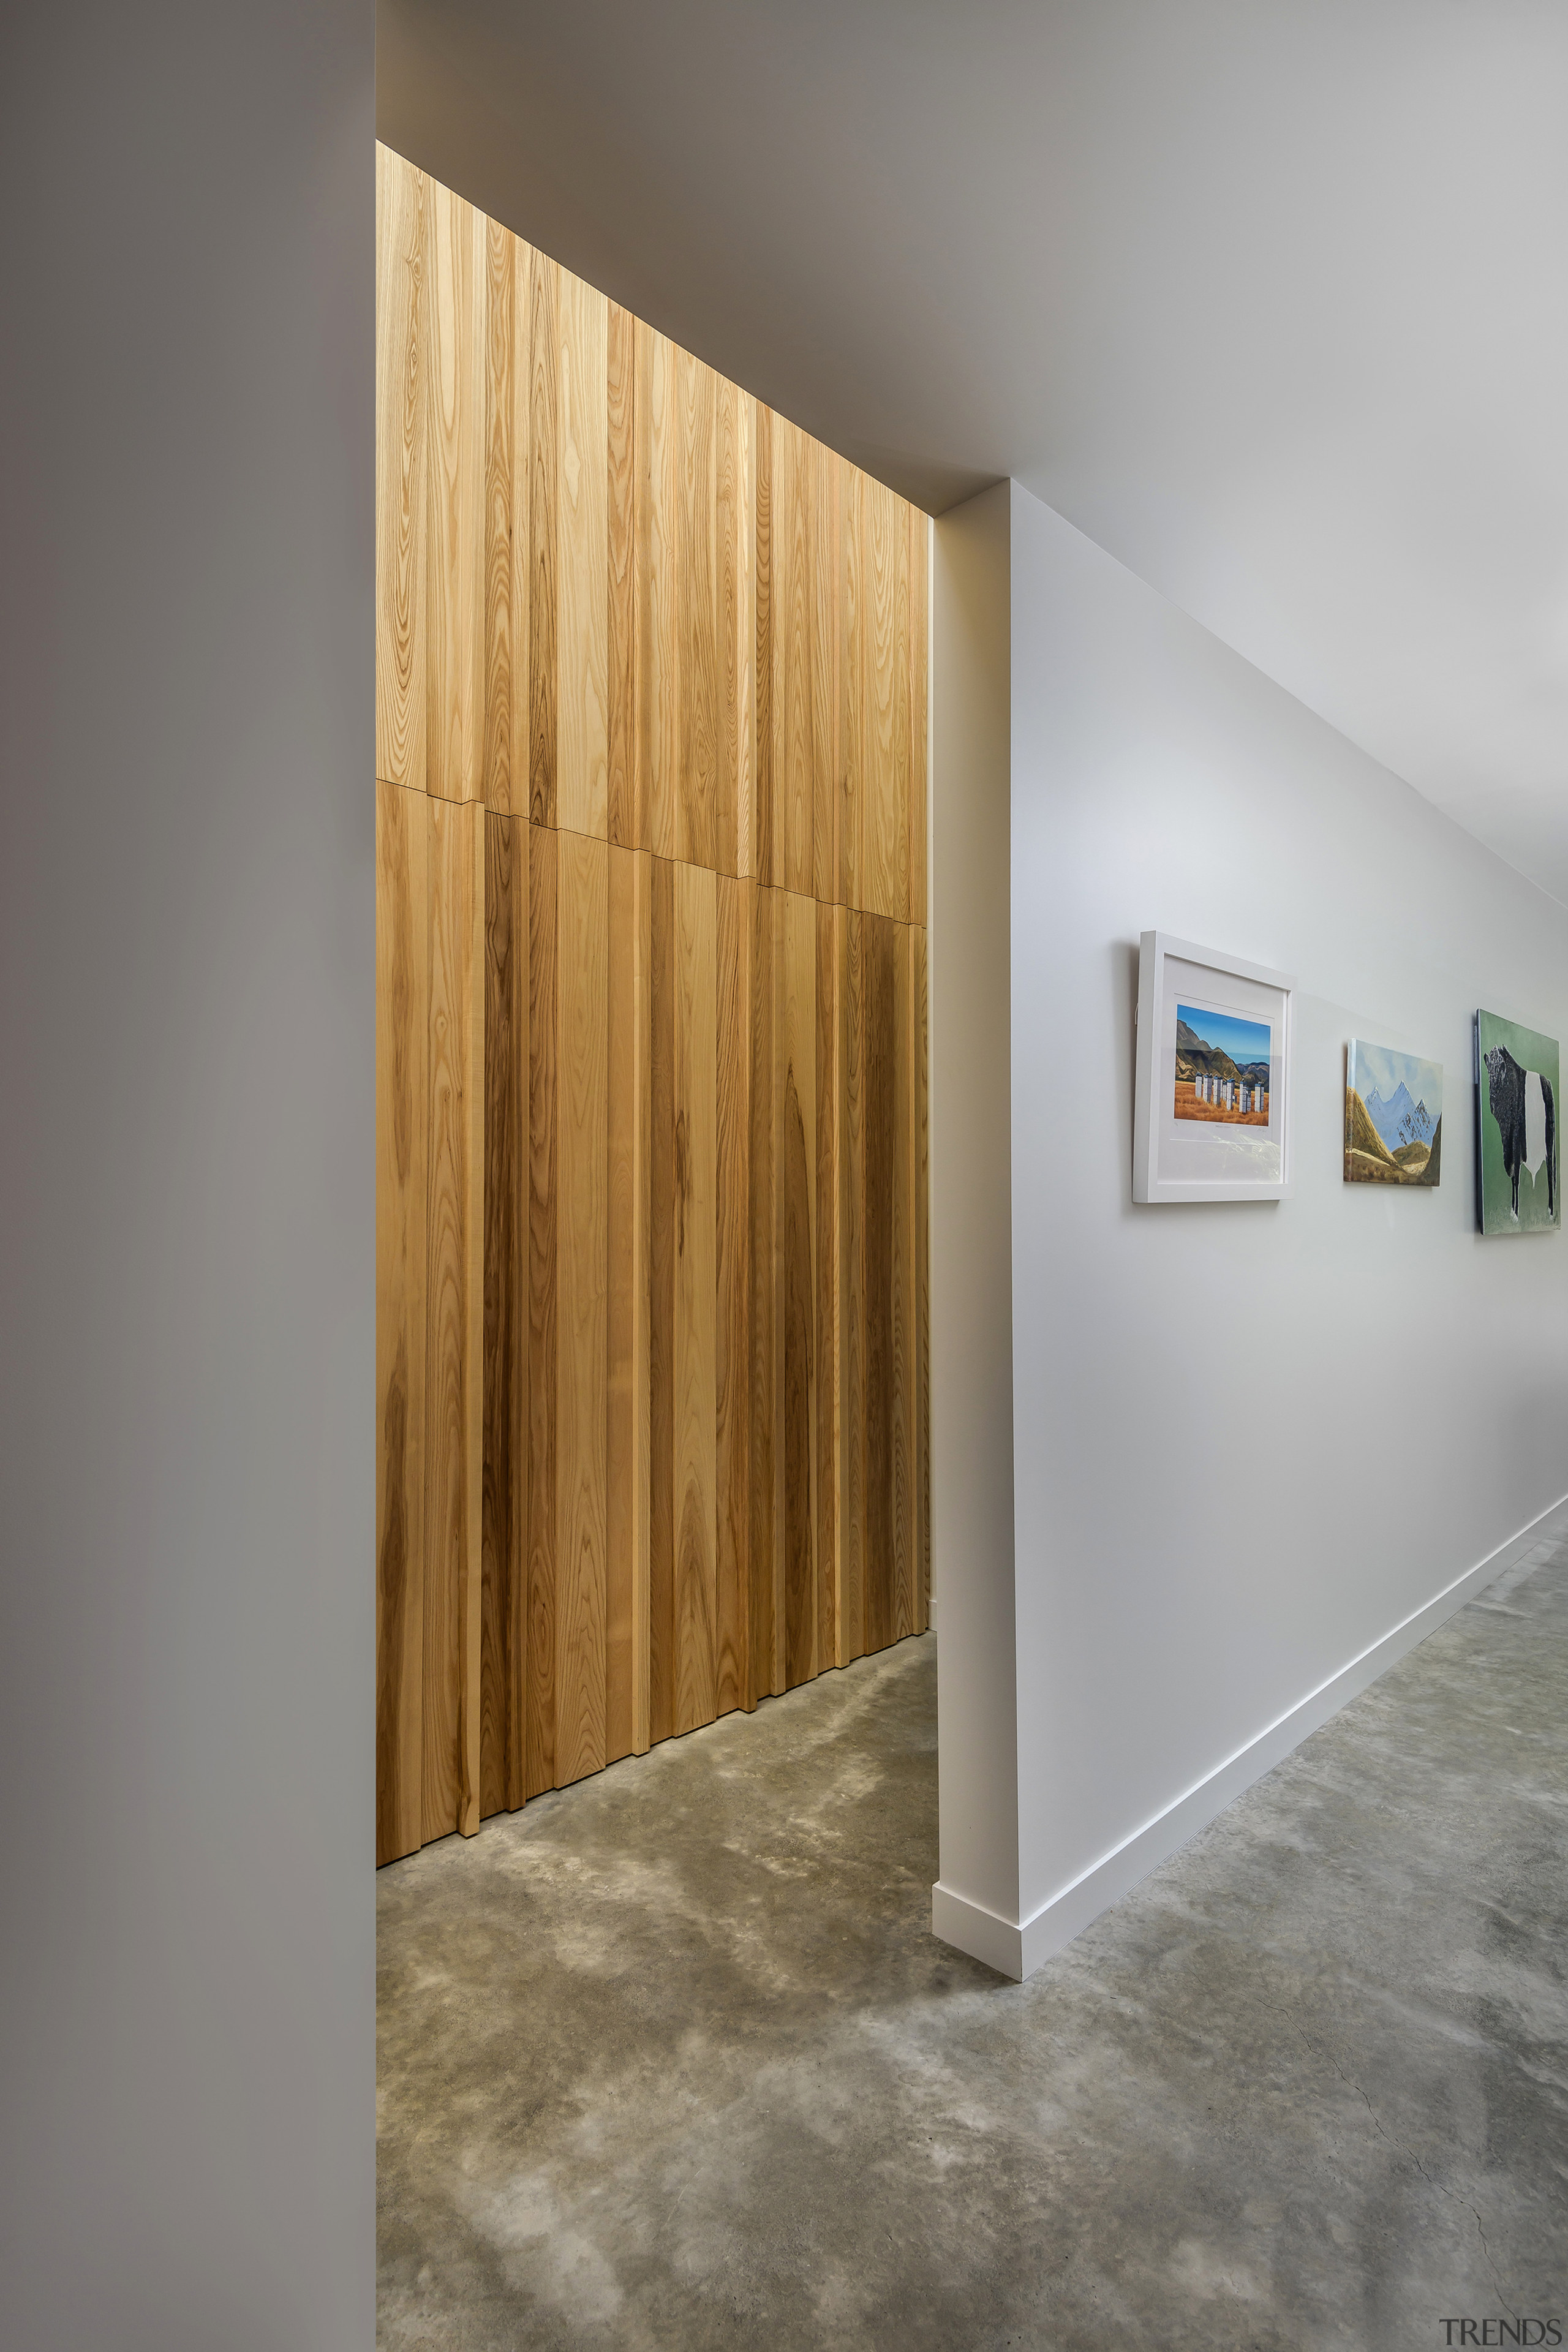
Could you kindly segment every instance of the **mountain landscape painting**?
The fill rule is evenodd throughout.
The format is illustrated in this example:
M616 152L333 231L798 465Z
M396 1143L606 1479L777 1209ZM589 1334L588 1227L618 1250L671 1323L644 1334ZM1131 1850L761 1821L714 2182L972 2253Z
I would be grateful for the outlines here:
M1489 1013L1477 1013L1479 1223L1487 1235L1557 1229L1561 1224L1560 1150L1557 1121L1561 1097L1558 1042Z
M1344 1181L1432 1188L1440 1181L1443 1076L1441 1065L1363 1041L1352 1041L1348 1049L1345 1121Z
M1268 1128L1272 1035L1269 1024L1177 1003L1173 1116L1178 1118Z

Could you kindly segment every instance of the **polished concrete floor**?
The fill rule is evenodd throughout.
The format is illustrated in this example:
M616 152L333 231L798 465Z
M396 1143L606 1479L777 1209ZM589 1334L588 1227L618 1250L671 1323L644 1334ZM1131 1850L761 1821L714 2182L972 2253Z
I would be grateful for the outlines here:
M1568 1545L1543 1547L1410 1655L1022 1989L933 1942L927 1927L936 1859L934 1640L918 1641L662 1749L381 1873L380 2342L387 2347L1289 2347L1443 2346L1445 2318L1493 2323L1462 2340L1497 2344L1504 2318L1555 2318L1568 2341Z

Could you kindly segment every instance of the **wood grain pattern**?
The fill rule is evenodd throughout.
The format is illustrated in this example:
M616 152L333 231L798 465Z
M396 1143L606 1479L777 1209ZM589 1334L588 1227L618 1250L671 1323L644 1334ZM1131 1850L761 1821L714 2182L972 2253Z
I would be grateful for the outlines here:
M556 1367L558 1311L557 1020L557 892L559 836L549 828L529 827L529 1286L527 1693L525 1785L529 1797L555 1786L557 1560Z
M607 467L606 543L608 572L607 651L607 832L610 842L630 849L643 846L643 824L638 757L638 697L639 582L637 351L640 330L633 315L613 303L609 306L606 336L606 411Z
M426 1839L478 1826L479 1800L479 1707L481 1597L483 1130L483 976L479 931L483 896L483 812L474 803L453 805L432 800L429 810L428 1138L426 1167L425 1545L423 1651L423 1833Z
M798 429L775 417L773 425L774 699L775 878L793 893L809 895L814 887L815 791L813 771L811 472L810 443Z
M715 1189L715 1462L716 1511L715 1713L752 1706L750 1611L752 1307L750 1193L752 946L755 889L749 882L721 877L716 887L716 981L717 995Z
M930 1589L926 866L929 525L890 493L399 159L377 151L377 1858L386 1859L926 1625Z
M611 846L608 863L609 918L608 966L608 1472L605 1759L648 1748L649 1516L649 1229L651 1038L650 1026L652 864L646 854Z
M506 236L511 261L510 298L511 323L510 384L511 405L510 503L509 509L510 570L509 628L510 649L509 719L510 738L504 810L526 820L531 806L532 734L534 717L531 696L533 541L532 537L532 435L535 389L532 359L534 276L532 249L517 238ZM502 811L499 782L489 805ZM496 332L493 320L490 329L492 351Z
M676 1728L676 1513L675 1509L676 1281L675 923L673 865L657 857L651 861L649 1096L650 1099L649 1325L650 1501L649 1577L649 1741L668 1738Z
M554 264L536 253L531 256L530 279L530 404L528 457L530 576L529 581L530 677L529 814L534 825L552 827L556 824L558 742L557 672L558 598L559 272Z
M915 1407L916 1377L915 1234L919 1113L914 1093L915 1009L913 932L902 924L890 926L894 1029L892 1061L893 1179L891 1195L890 1363L889 1386L893 1633L897 1640L917 1630Z
M400 159L378 149L377 773L446 798L482 797L493 810L906 919L924 918L923 786L927 524L915 510Z
M839 1155L841 1167L839 1297L842 1398L839 1428L840 1465L839 1662L844 1664L866 1653L866 980L865 935L868 919L859 909L846 908L844 918L844 958L840 1017Z
M679 756L677 794L676 856L682 863L714 870L718 862L718 806L721 791L720 652L718 587L715 382L712 373L683 351L675 355L679 442Z
M867 479L863 486L864 640L865 689L861 896L868 910L900 919L906 916L908 882L907 689L900 699L897 635L900 574L904 582L907 610L907 532L900 528L899 502L880 485Z
M464 886L466 1056L464 1113L467 1189L465 1202L465 1550L460 1580L459 1782L458 1830L465 1835L474 1835L480 1822L481 1769L483 1376L485 1024L484 924L486 847L484 806L474 802L455 823Z
M818 1668L840 1664L840 1515L843 1476L842 1421L843 1389L842 1307L842 1047L845 909L819 902L816 908L816 1217L817 1252L816 1307L816 1610Z
M779 964L782 939L778 892L759 887L753 896L751 1105L752 1346L749 1602L752 1652L748 1705L784 1687L782 1517L779 1488L783 1459L780 1423L783 1392L780 1356L784 1321L779 1304L778 1213L782 1094L777 1080Z
M426 538L426 751L425 790L457 802L478 799L482 788L484 741L486 260L484 217L435 182L426 183L429 201L426 403L428 505Z
M925 1274L924 933L916 928L384 786L382 797L427 812L426 1092L425 1371L423 1544L441 1591L420 1595L420 1721L411 1735L396 1716L406 1645L388 1636L411 1548L387 1534L409 1475L406 1423L381 1410L378 1698L385 1852L464 1824L497 1808L925 1626L929 1605L929 1294ZM395 913L418 889L411 856L384 819L380 856L384 993L417 995L420 931ZM378 1132L384 1200L378 1262L405 1318L416 1290L397 1265L393 1094L384 1089ZM480 1129L465 1133L475 1078L461 1076L464 942L479 939L463 890L482 906L482 1006L468 1017L468 1071L483 1070ZM395 1796L417 1748L423 1798L415 1827L394 1828ZM377 1406L394 1385L397 1318L383 1316ZM484 876L466 870L458 829L476 821L486 844ZM465 1566L469 1509L480 1527L478 1577ZM465 1153L483 1171L478 1200L460 1173ZM457 1371L479 1329L483 1363Z
M838 853L837 731L838 712L837 591L840 560L837 543L842 461L821 445L808 441L809 480L810 566L808 583L812 740L813 841L811 890L818 901L828 902L837 897Z
M775 881L775 855L773 723L773 444L774 421L771 411L760 403L755 405L752 494L753 755L750 870L761 884L771 885Z
M910 755L907 795L910 854L909 917L912 925L924 929L927 916L928 739L931 527L926 516L912 507L907 511L910 538L908 639L910 672Z
M376 164L377 236L376 468L376 776L381 781L424 789L426 773L427 465L426 445L425 355L428 233L426 182L404 161L378 144Z
M678 855L680 751L680 429L678 352L665 338L645 330L638 336L637 425L643 445L639 500L641 626L639 639L644 845L668 860Z
M755 473L758 404L748 394L737 393L736 567L735 656L736 704L735 872L743 877L755 876L757 722L756 508Z
M608 908L606 844L562 831L557 859L556 1059L556 1394L555 1470L558 1513L555 1627L555 1779L558 1787L602 1768L605 1759L607 1445Z
M908 525L908 509L889 493L890 503L889 530L894 557L894 611L891 652L893 673L893 755L887 787L885 821L890 834L891 903L889 910L900 923L908 923L910 864L912 677L910 635L912 543Z
M422 1698L428 1041L428 803L425 796L384 782L377 787L376 907L376 1679L377 1862L393 1860L417 1848L423 1838Z
M608 630L610 578L608 529L608 303L569 272L559 273L558 427L555 507L558 520L557 706L557 823L563 828L603 839L608 835Z
M782 1538L786 1687L810 1677L817 1671L816 1564L816 932L815 902L792 892L782 895L780 1035L776 1066L780 1108L778 1283L782 1340Z
M486 221L485 228L485 413L482 798L497 813L510 812L514 719L520 648L513 635L513 512L516 410L515 241L495 223Z
M482 1595L479 1724L481 1813L517 1808L525 1801L526 1734L525 1611L527 1572L528 1285L526 1202L528 1155L528 860L524 823L491 814L485 820L483 1430L481 1560Z
M715 1711L716 1552L716 1060L717 1031L715 877L705 868L678 864L673 876L674 950L674 1304L673 1502L675 1547L675 1729L683 1732L712 1720Z
M930 1622L931 1585L931 1451L930 1430L931 1386L930 1304L929 1118L929 1011L928 942L924 928L914 931L916 1012L915 1065L916 1183L915 1282L916 1286L916 1408L915 1412L917 1547L917 1632L925 1632Z
M854 467L843 467L839 476L837 593L837 869L833 897L850 908L862 908L866 737L864 516L864 478Z
M894 1123L896 1028L892 925L885 919L868 915L863 921L863 1012L865 1047L865 1207L862 1223L865 1337L864 1640L868 1651L884 1647L894 1639L893 1417L893 1223L889 1211L894 1196L896 1145Z
M733 877L740 869L741 730L743 695L741 572L744 541L742 477L742 395L726 379L714 379L714 591L716 704L716 775L712 861L717 871Z

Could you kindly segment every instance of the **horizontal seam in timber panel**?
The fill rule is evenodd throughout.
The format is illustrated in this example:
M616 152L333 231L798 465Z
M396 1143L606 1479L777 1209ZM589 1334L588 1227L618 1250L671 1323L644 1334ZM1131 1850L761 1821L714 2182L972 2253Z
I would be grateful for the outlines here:
M819 898L812 891L790 890L787 885L760 882L754 876L735 876L723 869L645 849L636 849L626 854L660 857L663 863L686 871L716 874L720 879L747 883L752 887L802 898L816 906L843 907L847 912L868 915L900 930L925 933L929 924L900 916L889 916L848 901ZM571 835L574 838L604 842L605 837L558 824L550 824L519 812L496 811L478 800L464 803L449 802L445 795L429 793L423 785L400 783L387 778L376 778L377 785L434 800L448 806L484 805L488 814L531 825L534 830Z

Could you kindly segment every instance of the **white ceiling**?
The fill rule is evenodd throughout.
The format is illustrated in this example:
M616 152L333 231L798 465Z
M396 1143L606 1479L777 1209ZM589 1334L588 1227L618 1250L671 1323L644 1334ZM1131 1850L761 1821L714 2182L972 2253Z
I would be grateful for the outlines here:
M380 135L823 438L934 510L1009 472L1563 901L1568 902L1568 0L378 0Z

